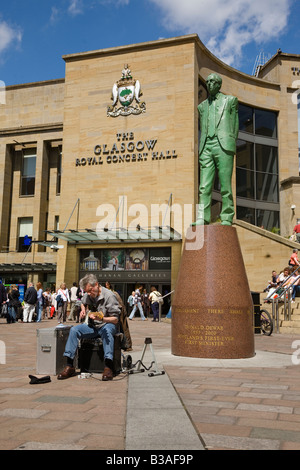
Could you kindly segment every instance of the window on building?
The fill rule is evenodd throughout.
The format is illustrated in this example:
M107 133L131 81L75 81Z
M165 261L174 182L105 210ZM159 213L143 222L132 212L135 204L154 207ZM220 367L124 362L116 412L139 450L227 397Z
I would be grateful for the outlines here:
M19 218L18 221L18 232L17 247L17 251L22 252L32 251L31 250L32 235L33 229L33 218L31 217L25 217L23 218Z
M256 225L263 228L268 227L270 227L271 232L277 233L279 230L279 211L275 211L267 210L257 209L256 214L257 219L256 221Z
M56 215L54 218L54 230L59 230L59 215Z
M21 175L20 196L33 196L35 192L35 186L36 164L36 149L30 149L26 150L23 150L23 154L22 169Z
M57 163L57 178L56 193L59 194L60 194L61 188L61 182L62 164L62 152L61 148L58 148Z
M251 224L256 225L255 213L255 209L254 209L250 207L237 206L237 213L236 215L237 219L242 220Z
M273 138L277 138L277 113L270 111L251 107L243 104L239 104L239 125L240 131L245 132L252 134L264 136Z
M258 144L256 142L255 147L255 155L256 159L255 163L256 177L256 199L266 201L278 203L279 201L279 189L278 166L278 151L276 147Z
M56 231L59 230L59 217L57 214L54 218L54 229L52 230ZM54 245L56 243L58 243L58 238L56 237L54 237L52 241L53 241ZM53 251L57 251L59 250L55 250Z
M253 108L240 104L239 107L239 120L240 130L245 132L252 133L253 133L254 128L253 119Z
M279 233L279 211L275 211L259 209L255 209L250 207L237 206L237 219L242 220L259 227L264 228L270 227L269 230L275 233Z
M279 203L278 170L278 152L276 147L269 146L255 143L250 143L239 139L237 142L237 154L236 177L236 193L237 197L263 201L267 201L275 203Z
M254 184L254 160L253 156L254 148L254 144L243 140L237 140L237 153L240 157L237 159L236 172L236 193L237 197L241 197L253 199L255 195Z
M259 109L254 109L255 121L255 134L268 137L277 138L277 113Z
M240 132L237 142L236 173L236 184L237 218L258 226L275 232L279 230L279 184L278 161L277 120L277 113L259 109L240 104L239 109Z

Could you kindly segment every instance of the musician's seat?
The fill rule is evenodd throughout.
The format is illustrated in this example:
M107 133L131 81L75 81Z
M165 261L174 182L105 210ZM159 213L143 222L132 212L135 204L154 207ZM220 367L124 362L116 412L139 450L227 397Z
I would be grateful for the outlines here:
M103 340L99 337L93 339L83 338L79 341L78 354L78 367L81 372L99 373L103 372L105 366L104 363L104 354L102 341ZM119 374L122 370L121 361L121 345L123 337L123 333L119 333L115 335L114 348L113 371L115 375Z

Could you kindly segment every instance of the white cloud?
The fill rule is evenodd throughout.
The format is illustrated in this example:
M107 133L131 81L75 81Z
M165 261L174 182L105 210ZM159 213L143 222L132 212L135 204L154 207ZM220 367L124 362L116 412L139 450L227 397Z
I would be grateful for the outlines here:
M266 42L280 36L286 28L291 5L296 0L250 0L226 0L183 0L147 0L162 10L164 26L170 31L181 31L185 34L190 33L196 33L213 54L225 62L231 65L241 57L243 47L253 41L258 44Z
M130 0L86 0L84 3L84 0L68 0L67 12L71 17L75 17L79 15L83 14L87 11L93 10L97 5L110 6L116 7L129 5ZM52 25L56 24L60 20L64 17L65 12L64 8L58 8L54 6L51 8L51 12L49 22Z
M21 33L20 29L16 28L15 29L7 24L5 21L1 21L0 24L0 54L1 54L11 46L19 45L21 41L22 37L22 33Z
M75 16L79 14L82 14L86 9L93 8L97 3L101 5L108 6L112 5L114 7L124 6L129 5L130 1L131 0L97 0L93 2L87 1L83 2L83 0L69 0L70 4L69 5L68 12L73 16Z
M124 5L129 5L130 1L131 0L99 0L99 3L105 5L113 4L116 7Z
M70 0L70 5L69 3L68 11L72 16L76 16L79 14L83 13L83 7L82 0Z
M51 8L50 24L54 24L58 21L60 14L60 10L58 8L54 7Z

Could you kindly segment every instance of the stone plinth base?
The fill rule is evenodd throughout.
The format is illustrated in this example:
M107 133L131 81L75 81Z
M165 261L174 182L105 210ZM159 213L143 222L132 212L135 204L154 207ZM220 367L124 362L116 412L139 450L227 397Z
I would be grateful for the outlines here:
M237 234L235 228L231 226L209 225L188 228L172 305L172 354L182 356L201 358L237 359L253 357L255 353L254 346L253 304Z

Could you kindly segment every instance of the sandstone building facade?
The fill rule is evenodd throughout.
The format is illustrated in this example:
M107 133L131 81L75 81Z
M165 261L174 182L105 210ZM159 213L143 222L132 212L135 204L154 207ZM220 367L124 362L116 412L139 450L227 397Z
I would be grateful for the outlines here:
M238 96L240 128L233 180L236 211L235 225L238 232L251 290L263 290L272 269L280 270L285 266L291 252L297 245L288 239L300 215L299 140L299 80L300 56L279 52L253 76L246 75L222 63L202 44L196 34L181 37L63 56L66 66L64 78L50 81L7 86L5 103L0 106L0 276L4 284L16 283L25 286L29 280L42 281L45 287L65 282L69 287L87 272L95 272L101 282L110 281L126 299L138 283L148 289L152 283L164 293L174 290L186 227L195 218L199 180L198 157L199 127L197 105L207 97L205 79L212 72L218 72L223 78L222 93ZM221 199L216 180L213 196L213 214L217 222ZM227 270L222 264L222 253L212 255L212 261L220 264L220 272Z

